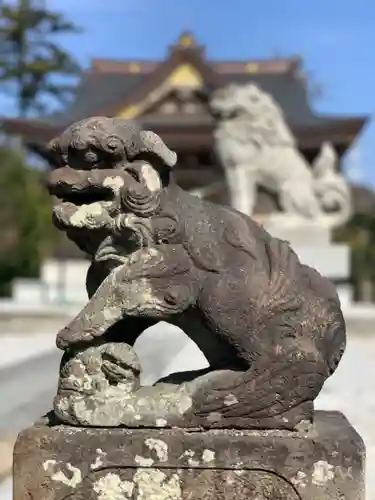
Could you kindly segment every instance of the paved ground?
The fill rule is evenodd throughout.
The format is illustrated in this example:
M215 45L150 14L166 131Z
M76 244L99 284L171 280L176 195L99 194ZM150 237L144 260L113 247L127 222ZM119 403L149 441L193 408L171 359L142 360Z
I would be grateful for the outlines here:
M3 403L0 408L0 435L10 432L18 431L32 422L47 410L50 405L56 389L59 362L62 355L56 350L41 356L11 367L3 368L0 372L0 399Z
M50 334L38 334L6 333L0 332L0 369L7 367L46 353L56 349L55 344L55 336Z
M367 447L368 500L375 500L375 429L374 425L375 399L375 336L350 336L347 350L341 365L334 376L329 380L317 402L317 407L323 409L335 409L343 411L365 440ZM0 400L2 404L0 410L0 432L7 433L10 439L0 444L0 456L9 461L9 444L15 431L28 425L50 408L56 386L58 365L61 354L57 351L48 352L36 360L28 361L20 365L0 370ZM177 369L200 368L205 362L204 357L196 352L191 346L184 349L184 337L178 336L168 327L164 325L140 339L141 360L147 371L144 382L149 383L160 376ZM11 480L7 479L0 486L0 500L11 500ZM150 335L159 347L155 353L155 343L150 350ZM166 336L168 340L165 345L160 339ZM164 349L168 344L169 353Z
M336 373L327 382L316 403L318 409L330 410L334 409L343 412L365 441L367 452L367 500L375 500L375 372L375 335L373 336L353 337L349 338L347 349L342 361Z

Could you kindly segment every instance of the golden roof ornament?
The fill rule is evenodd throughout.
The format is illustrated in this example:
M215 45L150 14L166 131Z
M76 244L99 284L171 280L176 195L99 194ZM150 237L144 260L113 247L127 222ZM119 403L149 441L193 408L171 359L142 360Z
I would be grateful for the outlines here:
M132 73L139 73L141 68L140 69L140 65L136 63L130 63L129 66L129 71Z
M192 34L188 32L184 32L179 37L177 45L183 47L191 47L196 46L196 42Z

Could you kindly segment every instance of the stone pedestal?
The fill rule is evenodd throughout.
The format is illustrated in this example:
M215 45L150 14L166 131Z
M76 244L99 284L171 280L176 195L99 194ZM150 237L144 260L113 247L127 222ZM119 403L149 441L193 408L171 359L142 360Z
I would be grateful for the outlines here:
M343 415L336 412L317 412L314 425L294 433L282 431L243 431L233 430L207 431L175 429L121 429L77 428L65 426L51 426L42 422L19 434L14 453L14 500L59 500L64 498L103 500L281 500L364 500L364 446L362 440Z
M332 280L347 280L350 274L350 250L347 244L336 244L332 242L332 229L324 225L318 221L301 221L301 219L288 217L285 215L274 215L260 221L265 228L272 236L289 241L292 247L296 252L303 263L315 268L323 275Z
M316 269L324 276L333 281L336 285L339 296L342 303L351 303L352 299L352 290L349 284L350 272L350 247L345 244L337 244L332 241L332 228L323 224L321 221L307 221L297 218L289 217L284 214L279 215L275 214L259 220L259 221L270 234L281 239L289 241L292 247L299 257L302 262Z

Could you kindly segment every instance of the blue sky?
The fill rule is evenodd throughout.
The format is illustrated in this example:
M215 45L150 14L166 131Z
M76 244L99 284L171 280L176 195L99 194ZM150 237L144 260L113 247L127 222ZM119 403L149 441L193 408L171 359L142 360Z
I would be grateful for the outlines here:
M84 66L88 66L91 57L136 58L165 58L168 45L174 42L183 30L192 31L200 43L205 45L207 56L213 59L238 59L301 55L305 61L305 68L324 89L324 96L313 103L318 112L375 115L375 0L205 0L47 0L46 4L51 8L65 13L67 17L83 28L83 34L62 38L61 42L66 48L74 52L77 58ZM375 186L375 121L370 123L348 157L347 166L352 177Z

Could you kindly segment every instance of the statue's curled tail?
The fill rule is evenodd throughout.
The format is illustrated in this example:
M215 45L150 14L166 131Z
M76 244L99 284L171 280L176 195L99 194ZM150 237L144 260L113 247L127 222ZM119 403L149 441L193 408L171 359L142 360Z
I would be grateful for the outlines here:
M253 335L255 331L274 332L273 345L267 347L267 352L252 353L252 360L249 359L249 369L226 380L220 379L211 392L201 399L195 410L196 416L209 421L219 414L223 425L238 425L243 419L247 427L260 428L281 428L293 430L302 421L311 421L313 413L313 402L320 392L325 381L335 370L344 351L346 339L345 324L340 308L340 302L333 285L313 269L300 264L298 258L285 241L274 239L267 244L270 268L267 285L262 284L256 289L252 299L253 323L248 334ZM294 319L300 317L299 323Z
M337 226L345 223L351 215L351 195L349 186L342 175L336 171L337 155L336 151L330 143L324 143L320 151L313 164L313 176L314 190L326 219L330 226Z

